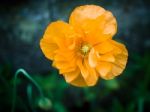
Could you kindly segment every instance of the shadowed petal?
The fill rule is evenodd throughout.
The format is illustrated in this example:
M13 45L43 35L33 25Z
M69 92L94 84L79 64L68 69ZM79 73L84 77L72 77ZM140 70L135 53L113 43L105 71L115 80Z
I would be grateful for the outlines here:
M85 81L85 80L82 76L80 73L77 78L69 83L75 86L81 87L85 87L88 86Z
M74 81L75 79L76 81L76 79L80 74L80 70L78 68L74 70L74 71L66 73L64 73L65 78L66 82L70 83Z
M98 79L97 73L96 73L95 69L91 68L88 63L88 61L86 58L83 63L80 59L78 62L78 64L77 62L79 69L80 67L81 74L83 77L85 81L88 86L92 86L95 85Z
M98 58L95 50L92 48L89 53L88 60L88 64L89 62L90 67L92 67L92 68L96 66L97 64L98 59L96 58Z
M107 62L99 62L97 66L96 65L96 70L97 70L100 76L100 77L104 78L107 77L108 73L110 72L112 68L112 64Z

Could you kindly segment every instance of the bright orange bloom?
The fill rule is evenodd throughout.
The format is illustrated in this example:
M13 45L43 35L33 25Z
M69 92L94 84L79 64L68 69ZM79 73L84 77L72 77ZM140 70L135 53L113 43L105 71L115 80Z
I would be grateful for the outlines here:
M53 66L57 68L64 77L67 82L73 85L82 87L85 86L91 86L95 85L99 77L106 79L112 79L122 73L127 63L128 53L124 45L113 40L112 39L117 30L117 25L116 20L112 13L106 10L99 6L93 5L85 5L78 7L72 12L68 23L61 21L52 22L47 28L43 37L40 42L40 46L43 52L47 58L53 61Z

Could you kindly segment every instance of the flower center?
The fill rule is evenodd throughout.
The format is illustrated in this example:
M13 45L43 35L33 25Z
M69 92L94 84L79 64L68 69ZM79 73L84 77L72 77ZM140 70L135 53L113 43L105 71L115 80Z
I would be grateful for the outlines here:
M90 51L91 47L89 44L83 44L81 47L80 52L81 50L81 54L85 55Z

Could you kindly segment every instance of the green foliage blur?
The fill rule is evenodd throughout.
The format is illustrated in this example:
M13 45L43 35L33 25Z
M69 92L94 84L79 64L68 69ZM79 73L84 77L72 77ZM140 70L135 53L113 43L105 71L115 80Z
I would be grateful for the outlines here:
M39 112L81 112L85 111L92 112L149 112L150 97L150 93L149 89L150 81L150 53L146 53L142 55L130 53L129 59L126 70L118 77L112 80L106 81L101 79L95 87L78 88L70 85L66 83L62 76L57 74L59 73L55 70L53 70L48 73L42 74L30 74L35 81L39 84L44 94L48 101L44 102L44 105L40 100L40 96L37 89L32 82L25 77L20 75L17 81L17 90L16 111L22 111L29 112L33 110ZM5 108L5 112L10 110L6 110L11 108L12 104L13 79L11 71L11 65L6 65L0 68L0 83L1 81L0 90L1 97L0 102L0 110ZM28 96L27 87L28 85L32 86L32 98L28 100Z

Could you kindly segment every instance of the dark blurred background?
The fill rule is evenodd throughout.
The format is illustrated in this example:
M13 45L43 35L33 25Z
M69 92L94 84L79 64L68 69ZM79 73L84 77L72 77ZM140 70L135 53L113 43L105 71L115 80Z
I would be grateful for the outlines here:
M0 112L11 112L13 96L12 98L14 75L17 69L22 68L26 70L40 86L44 94L50 101L46 103L40 102L40 98L36 87L26 77L19 75L17 82L17 93L15 111L18 112L150 112L150 38L150 0L1 0L0 3L0 84ZM58 75L58 71L51 67L51 62L46 59L42 53L39 46L39 41L42 37L45 29L48 24L53 21L60 20L68 21L69 15L75 7L85 4L94 4L99 5L112 12L117 19L118 25L118 31L114 38L115 40L120 41L126 45L129 52L129 57L127 66L122 75L110 81L100 80L96 86L88 88L80 88L74 87L66 83L62 76ZM32 96L28 90L32 85ZM51 105L48 103L51 102Z

